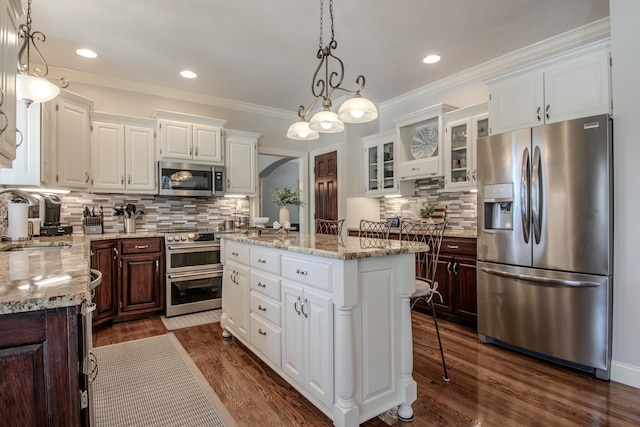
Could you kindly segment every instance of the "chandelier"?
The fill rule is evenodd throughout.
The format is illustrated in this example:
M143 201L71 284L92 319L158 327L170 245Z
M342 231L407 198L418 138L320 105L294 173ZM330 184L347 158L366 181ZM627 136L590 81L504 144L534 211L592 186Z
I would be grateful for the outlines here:
M316 56L320 61L313 75L312 86L312 93L314 98L308 108L299 107L298 112L300 120L289 127L287 134L288 138L299 140L311 140L319 138L319 133L337 133L344 130L344 123L365 123L376 119L378 115L375 105L369 100L360 95L365 85L365 79L363 75L358 75L355 82L360 86L355 90L349 90L342 87L344 75L344 63L331 52L337 48L334 32L333 0L329 0L329 6L331 25L331 39L327 46L323 46L323 0L321 0L319 49ZM331 111L332 105L331 97L336 90L353 93L353 97L342 104L337 113ZM314 115L308 123L306 117L321 99L322 100L322 110ZM330 69L330 59L338 71Z
M23 101L28 107L33 103L39 103L48 101L56 97L60 93L60 88L47 80L48 66L42 54L38 48L36 42L44 42L47 38L41 31L31 31L31 0L29 0L28 4L26 24L20 24L18 31L18 37L23 41L18 53L18 73L16 77L16 95L17 99ZM43 64L43 71L38 68L34 68L33 75L29 75L30 67L30 60L31 48L32 46ZM68 81L64 78L60 80L64 87L68 87Z

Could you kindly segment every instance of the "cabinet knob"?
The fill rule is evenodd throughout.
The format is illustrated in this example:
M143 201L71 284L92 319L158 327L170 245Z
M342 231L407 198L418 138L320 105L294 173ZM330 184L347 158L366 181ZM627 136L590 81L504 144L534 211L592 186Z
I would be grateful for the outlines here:
M536 114L537 120L540 121L541 121L541 115L540 117L541 107L537 107Z
M301 313L297 306L300 301L300 297L298 297L296 301L294 303L294 309L299 316Z
M90 176L86 171L85 173L85 183L88 183L90 178Z
M309 317L308 316L308 314L304 311L304 307L308 301L305 297L305 300L302 302L301 309L300 309L305 318Z
M545 115L546 119L550 119L549 111L550 107L550 104L547 104L545 110Z
M127 178L127 184L131 184L131 175L128 175Z
M121 185L125 184L124 183L124 175L122 175L121 178Z

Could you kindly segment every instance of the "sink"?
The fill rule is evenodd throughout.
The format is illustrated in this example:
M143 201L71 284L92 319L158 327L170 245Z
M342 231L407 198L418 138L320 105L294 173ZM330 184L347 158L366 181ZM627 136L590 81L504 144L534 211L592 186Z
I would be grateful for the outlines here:
M67 249L73 246L69 244L64 245L34 245L14 247L11 247L5 250L5 252L24 251L40 250L61 249Z

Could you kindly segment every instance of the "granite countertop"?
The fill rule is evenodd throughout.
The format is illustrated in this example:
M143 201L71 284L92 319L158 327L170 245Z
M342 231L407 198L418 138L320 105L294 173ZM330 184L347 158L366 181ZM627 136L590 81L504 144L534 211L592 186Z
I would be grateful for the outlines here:
M223 239L256 245L323 257L341 259L354 259L420 252L427 250L427 246L419 243L394 240L369 239L356 237L325 235L319 234L315 235L294 233L288 235L268 234L261 234L251 231L247 233L226 234L219 236Z
M470 238L475 239L477 238L477 234L475 231L454 229L446 228L444 232L444 237L465 238ZM391 228L389 232L397 234L400 232L400 228ZM348 228L348 231L353 231L357 232L359 230L356 226L352 228Z
M79 305L90 299L89 285L90 281L90 241L129 238L162 237L163 233L151 232L140 233L112 233L91 235L75 234L64 236L35 238L29 241L0 243L0 315Z

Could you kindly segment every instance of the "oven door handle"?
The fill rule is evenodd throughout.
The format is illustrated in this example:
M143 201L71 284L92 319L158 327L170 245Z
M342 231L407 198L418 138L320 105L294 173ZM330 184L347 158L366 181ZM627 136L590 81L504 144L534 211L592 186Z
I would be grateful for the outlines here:
M223 270L213 270L211 271L200 271L196 273L177 273L167 274L167 278L171 280L187 278L196 278L203 277L201 278L214 277L219 277L223 275Z
M190 250L194 249L202 251L211 249L215 249L220 250L220 246L221 247L219 243L215 244L204 244L184 245L172 246L170 245L166 247L170 251Z

